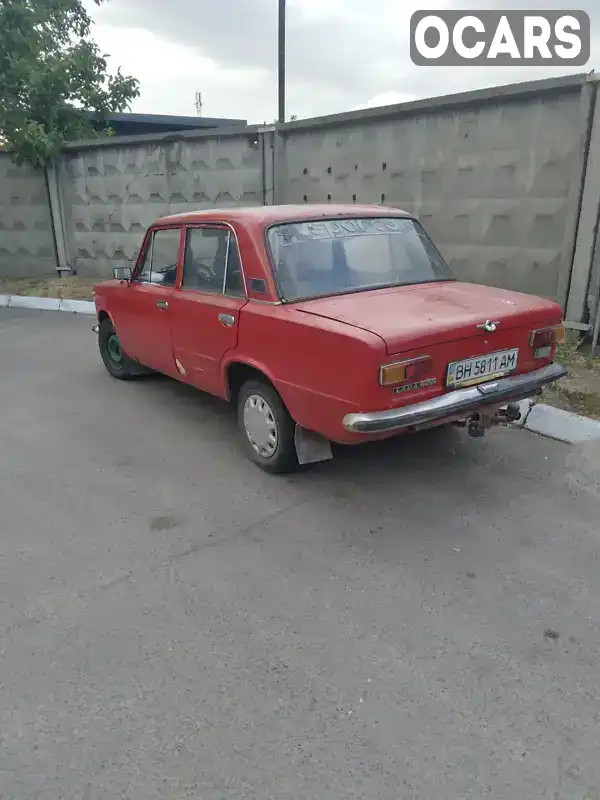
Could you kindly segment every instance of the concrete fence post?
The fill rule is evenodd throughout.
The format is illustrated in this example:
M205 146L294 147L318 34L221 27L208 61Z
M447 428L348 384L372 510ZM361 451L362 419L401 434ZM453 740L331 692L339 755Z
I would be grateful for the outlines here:
M593 311L594 299L588 296L592 271L598 216L598 204L600 196L600 102L598 102L598 83L596 78L584 85L583 90L591 93L591 100L585 171L578 223L567 297L565 318L576 327L589 329L589 324L585 321Z
M286 141L283 126L277 125L274 132L273 150L274 172L274 202L277 204L286 204L288 201L288 175L286 157Z
M56 246L57 262L57 270L59 274L71 272L68 248L67 229L64 213L65 212L60 181L60 171L57 159L52 159L45 168L50 208L51 223Z
M262 192L262 200L264 205L272 205L275 201L275 175L274 148L275 126L272 125L263 127L259 133L259 137L261 152Z

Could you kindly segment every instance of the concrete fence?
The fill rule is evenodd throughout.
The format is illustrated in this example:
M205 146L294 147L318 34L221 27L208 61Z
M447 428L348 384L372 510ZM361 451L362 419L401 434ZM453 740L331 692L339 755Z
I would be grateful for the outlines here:
M267 127L247 127L101 140L68 145L56 163L40 174L15 166L7 153L0 153L0 276L35 276L60 270L107 277L115 264L133 263L145 228L158 216L199 208L279 203L348 202L384 204L403 208L419 216L459 278L505 287L558 299L573 327L589 328L596 318L600 288L600 249L596 248L600 202L600 109L597 105L598 83L586 74L519 84Z

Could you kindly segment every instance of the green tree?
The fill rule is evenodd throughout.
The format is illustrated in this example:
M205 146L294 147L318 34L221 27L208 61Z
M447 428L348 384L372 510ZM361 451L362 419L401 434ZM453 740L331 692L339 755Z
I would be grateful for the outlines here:
M112 75L108 72L106 60L90 35L92 20L80 0L0 0L0 139L18 163L26 162L35 167L44 166L48 160L57 154L64 143L98 135L85 112L94 111L101 122L110 113L125 111L139 92L137 80L118 71ZM98 6L103 0L92 0Z

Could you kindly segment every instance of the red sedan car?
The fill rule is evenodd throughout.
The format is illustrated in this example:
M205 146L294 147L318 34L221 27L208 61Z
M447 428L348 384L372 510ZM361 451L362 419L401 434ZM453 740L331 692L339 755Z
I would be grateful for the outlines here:
M563 339L562 310L557 303L525 294L458 281L416 218L400 210L383 206L327 205L216 209L179 214L157 220L146 232L135 267L115 269L115 279L95 286L99 349L108 372L116 378L128 379L149 371L158 371L236 404L243 440L249 456L266 471L281 472L331 456L330 442L353 444L449 423L464 425L476 437L497 421L519 419L517 401L541 393L542 387L564 376L566 369L554 362L556 346Z

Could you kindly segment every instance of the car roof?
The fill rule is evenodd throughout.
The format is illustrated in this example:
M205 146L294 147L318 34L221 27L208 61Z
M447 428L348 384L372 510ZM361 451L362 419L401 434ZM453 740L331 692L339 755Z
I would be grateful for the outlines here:
M310 220L321 218L344 217L356 218L365 216L370 217L377 216L381 217L394 216L412 217L409 213L400 209L378 205L338 204L325 204L277 205L219 208L195 210L161 217L154 222L154 226L158 225L212 221L234 222L256 224L266 226L280 222Z

